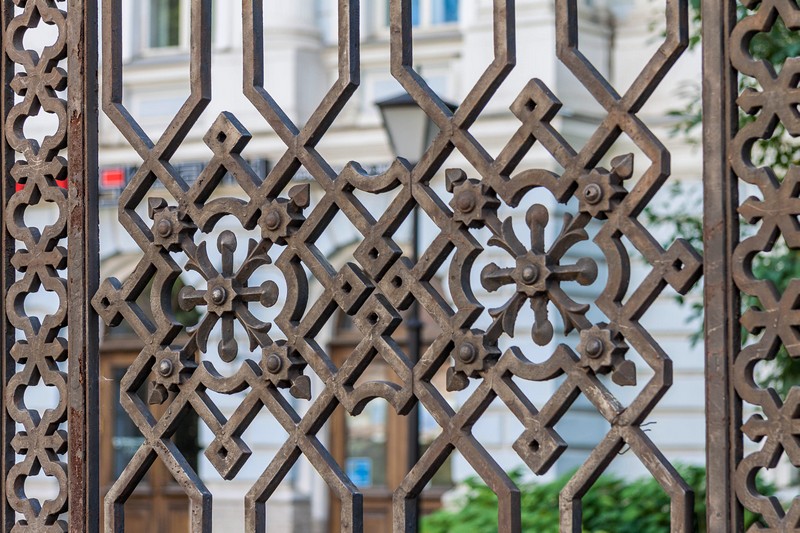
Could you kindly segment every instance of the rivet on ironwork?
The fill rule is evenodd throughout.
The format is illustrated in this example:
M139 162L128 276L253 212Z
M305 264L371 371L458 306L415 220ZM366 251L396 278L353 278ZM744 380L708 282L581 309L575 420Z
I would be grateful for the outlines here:
M227 297L227 291L222 287L217 287L212 290L211 295L211 299L214 304L221 305L226 301Z
M264 223L267 228L271 230L276 230L280 226L281 222L281 215L276 209L272 209L267 212L264 219Z
M173 227L171 222L167 219L163 219L157 223L157 231L160 236L165 238L170 236L173 231Z
M601 187L598 184L592 183L586 186L583 192L584 198L586 202L593 205L599 203L603 198L603 192Z
M469 342L465 342L459 347L458 352L458 356L461 361L465 363L470 363L474 361L477 357L477 349L473 344Z
M282 360L280 356L276 354L272 354L268 356L266 364L268 371L273 374L277 374L281 369L283 365Z
M171 376L174 370L173 362L169 359L164 358L160 362L158 368L158 372L161 376L166 377Z
M524 267L521 274L523 281L529 284L536 282L539 276L539 269L534 265L529 265Z
M590 337L587 341L585 347L586 352L587 356L593 358L597 358L602 355L604 346L602 341L596 337Z
M474 209L476 205L476 199L474 194L470 191L461 191L456 197L456 203L458 210L464 213L468 213Z

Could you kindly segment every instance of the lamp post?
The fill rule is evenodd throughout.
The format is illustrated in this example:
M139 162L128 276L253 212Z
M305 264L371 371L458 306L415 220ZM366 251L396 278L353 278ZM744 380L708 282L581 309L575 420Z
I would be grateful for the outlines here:
M439 128L417 104L408 93L403 94L380 101L375 104L380 109L384 129L387 134L393 152L396 157L406 159L413 167L419 162L439 132ZM421 348L421 326L418 300L413 298L406 324L408 355L413 363L419 361ZM408 470L412 469L419 457L419 409L416 405L408 416ZM419 217L419 205L415 203L412 210L411 261L415 266L419 259L420 236ZM416 505L414 511L415 521L419 520L419 498L415 498ZM455 110L456 105L445 103L451 110Z

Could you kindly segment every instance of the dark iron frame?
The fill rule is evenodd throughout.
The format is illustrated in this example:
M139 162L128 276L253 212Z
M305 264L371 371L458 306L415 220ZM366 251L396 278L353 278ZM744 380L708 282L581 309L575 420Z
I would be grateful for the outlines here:
M667 32L660 49L625 94L618 94L578 50L577 0L556 0L557 55L608 113L585 149L575 151L550 124L561 104L542 81L533 78L510 108L522 124L495 160L468 131L515 64L514 1L494 0L494 60L454 113L412 68L410 0L391 0L391 72L442 131L421 161L413 166L399 160L380 176L368 177L356 163L337 175L314 148L359 84L359 1L339 0L339 78L304 127L293 124L263 87L262 0L244 1L245 93L288 148L264 181L239 156L250 135L232 114L222 113L205 139L216 156L191 187L173 173L168 161L210 100L210 0L192 0L191 96L160 141L151 141L122 106L121 0L103 0L103 108L144 162L120 199L120 219L146 254L129 281L98 280L98 0L3 0L3 255L2 458L2 531L98 531L98 315L111 326L125 317L148 345L125 379L123 401L147 440L106 500L106 531L122 531L122 504L150 463L160 456L191 497L193 530L210 531L210 493L169 442L180 416L149 421L129 391L151 379L151 401L164 402L172 390L181 408L194 408L218 436L208 457L224 477L233 478L249 455L240 437L260 405L266 406L292 436L247 497L248 530L264 528L266 499L301 453L306 455L342 500L342 530L362 530L360 494L314 435L339 403L356 415L371 398L384 397L402 415L422 401L443 428L443 434L411 468L395 495L395 531L415 530L417 495L446 455L457 448L498 495L500 530L520 531L519 491L469 430L491 401L499 397L526 428L513 448L535 473L545 473L567 446L552 427L582 392L613 427L561 494L561 530L580 531L580 499L615 453L628 444L672 496L672 532L691 531L693 494L639 426L672 381L669 359L638 325L638 318L667 285L685 293L705 271L708 531L743 531L743 507L761 514L773 532L800 529L800 504L787 511L754 490L754 471L773 465L782 452L797 460L791 447L797 398L777 399L751 385L752 365L773 355L795 325L781 298L752 278L747 258L770 249L775 238L800 213L793 187L749 163L748 149L780 120L793 134L794 120L784 111L797 105L795 81L755 64L746 47L751 34L769 27L779 12L789 28L800 29L800 12L792 0L747 0L751 13L738 23L733 0L703 1L704 199L704 261L682 240L664 251L635 219L669 175L669 153L636 115L688 43L687 0L666 0ZM561 265L565 251L588 236L584 227L593 220L604 224L595 240L606 255L613 284L596 302L610 322L594 325L561 288L562 281L594 282L597 267L589 258ZM553 304L581 340L575 350L561 345L545 364L533 364L517 349L498 351L497 338L512 334L516 311L526 302L535 308L534 341L546 346L553 336L546 305ZM207 307L207 321L181 350L169 347L180 329L158 298L180 271L169 253L183 251L209 283L208 290L184 289L182 305ZM480 249L469 230L484 226L492 232L495 244L509 253L512 266L490 265L480 276L486 290L512 285L517 292L484 332L471 327L483 309L468 284L471 266ZM560 238L547 250L541 237L550 219L542 206L529 206L530 247L496 213L502 203L516 208L533 188L546 188L562 204L576 196L579 212L565 219ZM218 272L193 237L211 230L222 211L236 215L245 228L262 231L238 272L228 258ZM308 344L337 307L354 316L368 343L349 366L333 369L324 351ZM193 354L206 349L208 329L222 321L222 357L236 356L231 331L234 319L242 323L264 358L244 364L237 380L218 380L210 364L197 361ZM248 287L249 272L268 261L273 244L284 249L276 264L287 277L286 307L276 321L289 340L277 343L247 310L249 304L275 305L279 299L274 286ZM335 211L340 209L365 236L351 263L337 271L314 253L313 244ZM418 361L412 361L389 340L404 309L423 305L444 331ZM420 208L442 229L434 244L419 257L406 257L392 238L401 221ZM625 355L629 345L644 353L657 376L631 405L622 406L595 375L609 373L618 385L632 384L637 372ZM624 183L634 172L633 156L617 157L609 170L596 165L623 131L654 161L628 189ZM21 391L41 378L59 389L59 407L40 418L23 407ZM462 389L477 379L478 387L457 413L443 405L429 378L440 365L449 365L448 389ZM59 497L40 506L25 497L21 481L40 468L60 479ZM41 284L59 294L61 307L41 324L25 316L23 300ZM623 301L630 267L618 241L623 233L653 268L630 299ZM404 383L394 387L375 382L353 387L360 367L377 354L389 361ZM59 40L39 57L24 51L21 35L41 18L59 28ZM453 149L462 153L480 176L447 169L449 204L427 185ZM24 139L21 125L42 106L59 117L59 132L40 142ZM51 228L27 229L19 213L41 198L57 203L60 220ZM546 405L535 409L513 380L547 380L567 376ZM251 389L241 409L227 421L204 395L207 388L222 392ZM399 189L397 200L376 221L350 192L355 189L374 194ZM534 142L542 144L564 171L515 170ZM249 199L207 202L225 167L243 187ZM150 201L151 228L132 211L158 178L179 202ZM762 298L762 309L748 309L742 324L752 332L763 332L764 346L741 347L741 293ZM301 418L280 392L310 399L309 367L328 384ZM432 289L429 280L451 252L450 277L455 310ZM306 186L296 186L279 196L302 164L325 193L313 206ZM310 306L301 261L325 287L324 304ZM153 280L155 324L142 316L135 297ZM761 189L764 198L739 203L739 178ZM737 71L759 80L762 90L739 94ZM740 243L739 213L763 230ZM766 416L743 421L742 398L762 408ZM738 108L756 117L756 126L738 131ZM216 243L226 258L238 244L230 233ZM744 433L767 450L744 455ZM56 361L66 361L67 374L59 374Z

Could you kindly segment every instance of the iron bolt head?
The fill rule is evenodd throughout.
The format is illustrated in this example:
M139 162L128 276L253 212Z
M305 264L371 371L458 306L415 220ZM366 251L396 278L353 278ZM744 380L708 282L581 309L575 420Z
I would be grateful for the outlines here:
M588 203L592 205L599 203L603 198L604 194L602 188L598 184L594 183L590 183L585 187L583 192L584 200Z
M268 371L273 374L277 374L281 369L283 365L281 357L275 353L269 355L266 362L266 366Z
M215 287L211 292L211 299L214 304L219 305L223 304L227 298L227 291L222 287Z
M165 378L171 376L174 370L174 366L173 362L169 359L165 359L160 360L158 367L158 373Z
M476 360L478 354L476 348L473 343L468 342L464 342L458 349L458 358L463 362L467 364L471 363Z
M604 349L604 345L602 341L596 337L590 337L586 342L585 347L586 355L591 358L597 358L601 356Z
M463 213L468 213L472 211L476 206L476 199L474 194L470 191L460 191L456 196L456 205L457 209Z
M169 237L173 232L173 226L171 221L167 219L161 219L157 224L156 230L159 235L164 238Z
M281 223L281 216L279 212L275 209L270 209L266 214L264 219L264 223L266 227L270 230L277 230Z
M534 265L528 265L523 268L521 273L521 277L524 282L530 284L536 282L539 276L539 269Z

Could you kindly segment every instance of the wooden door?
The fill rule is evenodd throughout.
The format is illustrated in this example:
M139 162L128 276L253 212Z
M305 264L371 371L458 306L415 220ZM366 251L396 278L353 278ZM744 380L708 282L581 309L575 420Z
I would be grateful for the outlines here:
M138 354L130 352L102 354L101 359L101 461L101 497L105 495L144 440L140 433L120 404L119 398L121 377ZM162 463L157 460L125 504L125 531L134 533L189 533L189 500ZM182 450L191 464L196 468L197 440L197 416L185 419L181 427L173 438ZM150 407L157 418L164 409L160 406ZM146 403L146 386L139 393Z
M392 494L407 473L409 452L409 416L398 416L385 400L375 399L357 416L350 415L339 405L330 419L330 452L363 494L364 532L376 533L392 533ZM441 508L441 495L452 487L449 458L420 496L420 511L423 515ZM338 367L342 365L360 339L357 330L350 329L352 325L348 318L342 316L338 322L337 334L330 351L334 364ZM395 381L393 370L379 357L375 357L356 384L368 381ZM421 454L441 430L424 410L420 415L419 438ZM330 494L329 533L339 533L341 504L337 496ZM431 326L423 321L423 352L432 337ZM446 369L442 368L433 379L441 382L443 391ZM405 338L402 328L394 337L398 339Z

